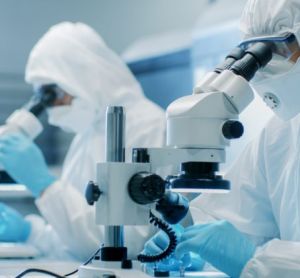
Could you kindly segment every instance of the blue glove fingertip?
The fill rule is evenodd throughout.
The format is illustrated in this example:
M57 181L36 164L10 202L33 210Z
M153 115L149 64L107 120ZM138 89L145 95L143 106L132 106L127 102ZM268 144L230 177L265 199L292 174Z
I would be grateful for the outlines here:
M204 268L205 262L199 255L192 252L188 253L190 254L191 262L190 266L187 267L187 270L190 271L200 271Z
M183 255L180 260L181 265L185 268L186 268L191 265L191 257L189 253L187 253Z
M20 133L7 133L9 134L4 134L0 139L0 143L7 144L16 142L21 140L25 138L25 136Z

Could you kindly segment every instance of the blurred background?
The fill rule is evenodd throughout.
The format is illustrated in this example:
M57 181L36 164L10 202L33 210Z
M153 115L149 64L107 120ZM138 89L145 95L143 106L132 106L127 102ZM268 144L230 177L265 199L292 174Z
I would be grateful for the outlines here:
M80 0L28 0L24 1L14 0L0 0L0 124L4 124L6 118L17 108L23 105L30 97L33 89L24 82L24 71L28 55L36 42L51 26L62 21L85 22L95 29L104 39L111 48L121 55L141 84L147 96L164 108L174 99L191 93L194 85L209 70L213 69L240 40L241 36L238 28L239 18L246 0L153 0L149 1L133 0L90 0L86 1ZM46 127L43 133L36 140L42 149L50 166L58 173L72 136L46 124L46 114L42 119ZM241 120L246 122L246 133L242 140L238 140L232 144L228 153L228 161L224 168L226 170L248 142L258 133L270 116L270 112L266 111L263 118L258 119L258 115L267 110L259 100L243 113ZM0 201L15 198L18 194L0 187Z
M82 21L93 27L118 54L123 55L142 84L147 94L165 108L170 101L181 95L189 93L192 89L193 75L190 58L191 54L192 38L194 32L205 30L212 25L222 24L227 21L237 20L243 6L243 0L236 1L222 0L217 1L207 0L190 0L186 1L176 0L153 0L149 1L131 0L122 1L118 0L91 0L87 1L77 0L53 0L49 1L31 0L24 1L14 0L0 0L0 34L1 38L0 47L0 123L3 123L11 112L25 103L32 93L32 89L24 81L24 70L29 53L36 42L52 25L64 21ZM50 165L61 165L72 135L61 133L57 128L47 126L43 134L38 137L37 142L42 148ZM231 2L235 2L230 11L226 7ZM176 76L180 76L180 84L175 84ZM230 40L235 43L237 34ZM226 53L227 49L223 49L221 54ZM214 64L214 60L209 63Z

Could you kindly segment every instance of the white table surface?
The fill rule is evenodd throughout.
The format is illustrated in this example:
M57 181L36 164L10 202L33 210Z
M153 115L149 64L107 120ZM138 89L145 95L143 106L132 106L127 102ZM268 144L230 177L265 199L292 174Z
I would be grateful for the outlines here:
M0 259L0 278L10 278L14 277L21 272L29 268L39 268L55 272L62 275L73 271L73 270L77 269L80 264L79 262L71 261L64 262L60 261L51 261L43 259ZM47 275L37 274L28 274L23 278L28 277L47 277ZM75 275L71 277L76 277Z
M18 274L23 271L29 268L39 268L51 271L61 275L71 272L76 269L77 269L81 262L71 261L51 261L44 259L0 259L0 278L14 278ZM202 277L202 278L206 277L223 278L228 277L221 273L208 270L206 271L200 272L186 273L186 277L191 277L195 278ZM42 274L28 274L23 278L34 277L53 277ZM75 275L69 277L77 278L79 276ZM133 275L133 277L138 277L139 276Z

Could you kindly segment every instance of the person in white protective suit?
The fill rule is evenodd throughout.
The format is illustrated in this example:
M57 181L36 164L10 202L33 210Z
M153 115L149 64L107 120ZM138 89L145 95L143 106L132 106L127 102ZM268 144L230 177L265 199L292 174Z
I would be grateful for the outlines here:
M248 0L241 19L241 29L245 36L245 41L242 45L258 42L268 43L273 49L273 58L267 66L258 72L252 83L254 88L258 93L273 110L275 115L266 126L258 138L251 142L224 178L231 181L232 189L229 194L203 194L191 203L191 209L195 225L186 229L176 250L176 257L181 258L186 252L193 252L200 255L203 259L232 277L300 277L300 132L300 26L300 0ZM166 243L161 235L157 233L145 246L146 251L160 250Z
M42 215L50 225L52 229L41 220L36 217L29 217L26 221L30 224L29 235L24 238L36 245L45 254L50 254L57 244L56 240L50 239L55 230L59 238L74 257L81 260L87 259L99 246L103 239L104 228L95 224L95 208L87 205L84 195L85 188L89 180L95 180L96 162L105 161L105 114L107 106L124 106L126 111L126 143L127 159L131 156L131 147L158 147L164 145L165 131L165 118L164 111L145 97L139 84L122 60L109 48L98 34L88 26L82 23L72 23L66 22L54 26L39 40L32 50L28 60L25 77L27 82L37 88L41 88L46 85L55 84L63 96L54 106L48 109L49 123L62 129L76 133L64 162L62 174L60 178L53 177L49 172L42 156L36 145L24 136L12 134L0 138L0 162L16 181L24 184L32 191L36 198L36 203ZM144 242L151 230L144 227L125 227L125 241L129 249L129 254L135 255L142 250ZM24 234L28 234L28 227Z

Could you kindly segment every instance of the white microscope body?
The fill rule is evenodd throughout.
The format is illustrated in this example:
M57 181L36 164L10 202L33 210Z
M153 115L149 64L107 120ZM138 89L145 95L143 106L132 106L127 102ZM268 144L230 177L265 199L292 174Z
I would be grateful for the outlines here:
M138 260L142 262L148 262L144 255L139 255L135 258L128 259L124 245L122 226L127 225L148 225L149 211L155 209L161 213L166 221L172 224L181 219L183 214L173 221L176 216L180 211L173 215L164 214L166 207L163 200L166 195L181 192L228 192L230 184L217 174L219 163L225 162L225 149L229 144L231 139L238 138L243 135L243 125L237 121L239 115L250 103L254 98L254 94L248 82L259 68L268 63L272 56L271 50L265 45L258 45L245 53L239 49L227 57L224 68L217 68L215 72L209 73L195 89L194 94L180 98L171 103L167 109L167 138L166 147L161 148L133 149L133 162L124 162L124 138L120 130L124 129L124 119L120 112L120 107L109 108L107 127L107 162L97 164L97 185L93 183L87 193L87 198L90 204L96 202L96 224L105 226L105 237L100 256L94 258L93 262L82 266L79 270L79 277L148 277L140 271L140 265L135 261L130 264L130 259ZM110 114L114 109L118 116L113 121ZM159 275L168 274L158 272L153 275ZM112 153L118 154L114 159Z
M48 84L50 85L45 85L37 92L23 108L15 110L7 119L5 125L0 126L0 136L12 133L21 133L29 138L33 140L43 131L43 127L38 117L44 112L47 107L51 106L58 97L58 93L55 84ZM14 181L5 173L0 164L0 183L14 183Z
M23 108L15 110L7 119L5 125L0 126L0 136L10 133L20 132L27 136L33 140L43 131L43 127L41 123L38 118L46 109L48 107L52 105L59 96L61 91L57 87L55 84L49 84L40 87L35 94Z
M103 193L96 205L96 223L100 225L148 225L149 206L144 206L135 202L128 193L128 185L131 178L137 173L141 172L158 173L160 169L167 167L169 176L178 174L180 164L187 162L221 163L225 162L225 147L229 145L229 139L225 138L222 132L222 127L230 120L237 119L239 114L252 100L254 96L251 88L246 80L239 76L234 75L231 71L227 71L223 74L229 76L235 80L227 83L227 90L224 88L218 90L216 86L213 92L197 94L180 98L170 104L167 110L167 147L161 148L135 149L133 153L143 151L148 159L136 162L106 162L97 164L97 183ZM177 190L173 188L173 191L185 192L189 192L189 188L181 188ZM200 188L199 192L209 192L212 188ZM198 189L193 188L190 192L198 192ZM243 92L241 98L239 95L242 90ZM222 192L219 188L216 192ZM239 100L234 103L235 99ZM227 94L229 91L231 95Z
M31 139L33 140L42 132L43 128L42 124L40 122L36 116L35 116L29 111L25 109L19 109L15 111L7 118L5 125L1 126L0 127L0 136L10 133L13 133L20 132L27 136Z

